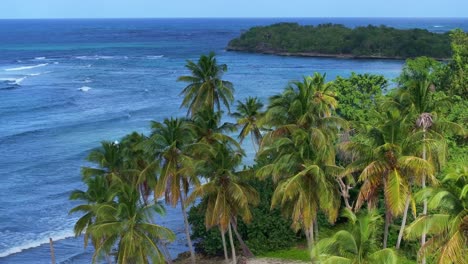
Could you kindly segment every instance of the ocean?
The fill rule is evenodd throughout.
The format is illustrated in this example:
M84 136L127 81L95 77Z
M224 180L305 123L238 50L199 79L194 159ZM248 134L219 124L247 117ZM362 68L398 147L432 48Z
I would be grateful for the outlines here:
M331 80L338 76L349 76L351 72L383 74L389 81L398 76L404 62L399 60L366 60L288 57L230 52L225 51L228 41L253 26L288 21L304 24L337 23L353 26L373 24L404 28L423 28L437 32L444 32L458 27L468 31L468 19L321 18L279 19L161 19L51 20L0 20L0 263L50 263L49 236L54 240L57 263L91 263L92 247L84 249L82 237L74 238L72 228L79 215L67 213L77 203L67 200L71 190L85 188L81 182L80 167L88 165L85 159L86 155L103 140L118 140L131 131L148 132L150 120L160 121L169 116L185 116L186 110L180 108L180 93L185 84L176 82L179 76L189 74L184 66L187 60L197 60L200 55L214 50L220 63L226 63L229 69L224 78L234 83L236 101L251 96L257 96L266 103L269 96L281 92L288 82L316 72L327 73L327 79ZM156 219L157 223L170 228L177 234L177 239L169 248L173 257L187 249L183 232L183 222L179 208L167 207L167 214ZM246 163L252 163L253 152L247 139L244 147L247 151Z

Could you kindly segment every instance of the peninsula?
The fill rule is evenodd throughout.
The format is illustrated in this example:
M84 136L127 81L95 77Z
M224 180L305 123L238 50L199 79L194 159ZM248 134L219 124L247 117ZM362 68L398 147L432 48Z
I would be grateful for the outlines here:
M404 30L383 26L372 26L349 28L339 24L321 24L317 26L307 25L300 25L296 23L278 23L273 25L252 27L237 38L230 41L227 47L227 51L236 51L293 56L328 57L376 59L402 59L426 56L438 59L445 59L451 56L450 38L448 33L441 34L430 32L424 29L412 29Z

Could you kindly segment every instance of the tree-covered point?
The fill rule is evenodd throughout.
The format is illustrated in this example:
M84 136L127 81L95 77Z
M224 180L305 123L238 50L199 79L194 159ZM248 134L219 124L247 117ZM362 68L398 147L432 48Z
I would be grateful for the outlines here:
M372 26L349 28L339 24L321 24L317 26L307 25L300 25L296 23L279 23L274 25L253 27L241 34L241 36L230 41L227 50L267 53L283 55L318 56L336 56L370 58L408 58L420 56L426 56L436 58L449 58L451 54L450 38L448 33L442 34L433 33L423 29L414 29L404 30L383 26Z

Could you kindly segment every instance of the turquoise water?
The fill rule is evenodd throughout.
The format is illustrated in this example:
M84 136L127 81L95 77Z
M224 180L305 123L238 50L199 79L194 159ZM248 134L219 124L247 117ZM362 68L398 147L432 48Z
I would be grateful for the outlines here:
M316 71L326 73L329 80L339 76L347 76L352 72L380 73L391 80L398 75L403 62L396 60L363 60L287 57L229 52L223 50L229 41L251 26L283 21L295 21L305 24L335 22L351 26L373 24L384 24L400 28L420 27L439 32L443 32L456 27L467 29L468 19L320 19L152 19L130 20L0 20L0 263L47 263L50 259L48 243L49 236L55 240L55 250L58 263L90 263L92 249L84 250L82 238L73 238L72 226L79 216L67 214L75 204L67 199L71 190L83 187L80 181L80 167L87 165L83 158L103 140L116 140L132 131L148 132L149 120L159 120L171 116L184 116L185 110L179 108L181 100L179 94L184 85L176 82L177 77L188 73L184 67L187 59L196 60L200 54L216 51L219 62L228 64L229 70L224 79L234 82L236 99L240 100L248 96L259 96L265 103L268 97L281 91L289 81L299 79ZM167 216L158 218L157 222L174 230L179 238L169 247L173 256L186 250L180 209L167 207ZM252 150L246 141L247 163L252 161Z

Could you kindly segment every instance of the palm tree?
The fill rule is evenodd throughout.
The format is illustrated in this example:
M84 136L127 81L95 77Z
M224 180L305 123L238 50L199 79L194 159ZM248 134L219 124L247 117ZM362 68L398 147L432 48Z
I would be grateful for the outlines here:
M225 257L227 257L226 248L224 240L224 234L228 230L232 253L233 263L237 263L231 228L233 228L247 258L253 256L241 237L237 230L237 217L240 216L244 222L249 222L252 216L250 210L250 205L256 205L259 201L259 197L255 189L248 185L243 178L241 173L234 171L240 164L243 153L232 151L225 143L216 145L208 164L210 172L205 176L211 180L206 183L195 188L186 201L191 204L197 197L203 197L207 202L207 207L205 219L205 224L208 229L214 226L219 226L223 240L223 247L225 251Z
M407 115L404 115L397 109L387 107L386 109L380 109L377 121L378 125L368 130L366 134L367 138L356 141L352 141L343 143L344 149L351 152L357 159L348 165L344 174L350 174L356 172L360 172L359 180L362 184L356 204L356 209L359 209L366 200L369 208L374 208L377 206L379 191L383 189L386 213L383 244L385 249L387 245L388 230L391 219L404 213L406 217L407 202L411 193L411 183L420 184L422 180L422 175L426 175L430 181L435 182L433 165L426 160L412 155L414 151L415 146L418 146L418 142L412 139L409 134Z
M147 136L134 132L122 138L120 145L122 152L125 170L125 179L126 183L137 186L141 194L145 204L149 204L148 198L152 191L156 188L157 182L156 174L158 169L158 163L149 155L145 152L142 146L147 142Z
M115 176L121 174L123 167L123 163L122 152L118 142L101 141L101 147L91 151L87 158L88 161L93 163L97 165L97 167L82 167L82 174L85 179L90 177L101 176L105 176L110 183L111 179Z
M185 225L185 231L192 261L195 262L195 254L190 237L190 229L187 217L185 200L189 190L190 186L197 186L199 183L196 174L197 164L190 155L189 147L195 139L195 135L189 124L186 120L170 118L172 119L166 119L161 123L152 121L152 132L147 142L144 147L147 152L160 162L160 176L155 191L155 198L160 197L164 194L166 203L170 204L174 207L180 203Z
M259 150L255 147L260 145L262 139L262 135L260 131L260 127L259 123L264 114L261 110L263 105L257 97L249 97L245 99L245 102L238 101L237 112L232 114L237 120L238 125L242 126L242 129L239 135L240 143L241 143L249 133L251 136L253 145L256 152Z
M330 222L334 222L338 214L340 201L335 176L339 174L340 170L334 163L334 155L329 149L321 150L322 143L327 141L326 137L322 135L322 131L307 130L291 126L287 136L275 137L271 142L269 136L265 138L260 156L265 157L270 156L275 158L257 171L257 175L262 178L272 176L274 181L278 183L272 198L272 208L280 205L283 209L284 214L291 216L293 223L293 227L296 231L302 229L305 233L310 247L314 240L314 223L319 210L324 211L328 217ZM282 151L277 152L278 148Z
M212 52L208 55L202 55L199 59L197 63L189 60L187 61L186 68L190 71L191 75L178 77L178 81L189 83L180 94L185 96L181 106L189 108L187 114L193 116L196 112L205 107L207 107L212 111L214 111L216 106L219 112L221 108L221 103L229 110L230 103L234 100L233 95L234 91L232 83L222 80L223 73L227 71L227 65L224 64L218 65L214 53Z
M295 124L305 128L309 127L319 118L328 118L332 117L333 110L336 109L338 103L332 90L333 86L332 83L325 83L325 76L315 72L313 76L304 77L302 82L293 82L286 88L282 94L271 97L266 116L266 123L272 126L278 127L287 124Z
M78 205L70 210L70 214L80 212L84 213L84 215L78 219L74 226L74 230L75 236L79 236L84 233L84 246L87 247L88 241L91 240L94 247L96 247L98 243L98 238L93 236L89 231L89 229L97 220L96 210L98 206L103 204L112 203L115 196L113 190L111 190L107 180L104 176L98 176L85 178L83 180L87 186L87 191L76 190L72 191L69 200L78 200L83 202L83 204Z
M445 135L457 133L463 130L459 125L445 121L438 117L437 113L441 108L449 106L450 101L446 98L436 100L432 97L436 88L433 83L433 71L436 66L436 62L427 58L419 58L414 60L409 60L406 65L401 78L403 88L398 91L394 98L399 108L408 113L413 121L415 130L421 135L422 149L415 154L420 156L425 160L432 162L433 166L438 170L445 163L446 145L446 140ZM397 249L399 247L405 225L405 221L403 221L397 243ZM423 200L423 215L427 214L427 202ZM426 176L422 174L422 188L426 188ZM421 246L425 244L426 238L424 232L421 237ZM422 262L425 263L424 257ZM407 212L408 205L405 210ZM409 205L409 200L406 204Z
M164 209L160 204L156 203L149 205L143 205L140 201L140 194L136 188L116 179L116 201L113 203L100 204L96 210L96 213L98 221L89 228L92 235L101 238L93 256L93 263L103 253L108 254L116 244L118 248L116 259L118 264L130 263L134 264L139 263L164 263L165 259L158 246L157 242L161 240L173 241L175 237L173 233L168 229L152 223L149 216L152 216L151 211L160 214L164 213Z
M386 249L378 250L378 246L376 242L376 236L379 229L381 218L379 214L373 210L366 212L362 212L357 216L350 210L346 208L343 212L343 216L347 218L349 222L349 228L336 232L332 237L321 239L312 250L312 259L318 263L327 264L343 263L344 264L370 264L374 263L385 264L398 264L398 257L395 251L391 249Z
M406 229L406 237L409 239L414 239L425 233L431 237L421 248L418 255L421 259L431 255L435 263L465 263L468 252L468 173L467 160L455 167L444 177L443 184L439 187L429 187L421 190L417 195L418 200L427 200L429 209L433 210L437 210L437 213L421 215L411 224Z
M225 133L237 131L235 124L230 123L226 122L221 125L222 112L214 112L209 109L205 107L194 114L190 123L196 137L195 141L198 143L209 145L215 144L217 142L226 142L232 145L238 145L236 141L227 135Z
M335 183L340 168L335 165L335 157L334 142L340 129L346 127L346 123L341 119L332 115L337 103L331 90L332 84L324 82L325 76L316 73L313 77L304 77L303 82L294 82L286 88L283 94L271 97L266 116L266 124L274 128L264 136L258 157L269 161L257 171L257 175L263 178L271 176L278 185L273 196L272 206L281 205L285 214L291 215L294 229L303 229L308 239L309 247L314 243L314 227L316 237L319 230L315 220L318 210L322 210L328 215L330 223L336 219L339 208L338 190Z

